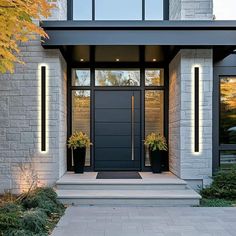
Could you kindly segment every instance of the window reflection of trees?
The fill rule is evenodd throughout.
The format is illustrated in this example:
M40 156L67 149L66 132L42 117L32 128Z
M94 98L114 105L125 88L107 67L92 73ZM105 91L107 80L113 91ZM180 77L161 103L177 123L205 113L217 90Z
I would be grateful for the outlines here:
M74 69L72 75L73 73L72 81L72 85L75 86L90 86L90 70L86 69L78 70Z
M145 85L148 86L162 86L164 84L163 77L163 71L160 69L156 70L152 69L149 69L145 71Z
M131 71L117 70L96 70L96 86L139 86L140 84L140 72L136 70Z
M81 131L85 133L89 136L90 136L90 90L74 90L72 93L72 132L79 131ZM86 161L85 165L90 167L90 148L87 148L86 153Z
M158 90L146 90L145 93L145 136L153 132L155 133L159 133L164 136L164 91ZM150 162L149 153L148 149L145 149L145 166L150 166Z
M236 144L236 78L234 77L223 77L225 78L221 78L221 92L220 119L220 143L223 144Z

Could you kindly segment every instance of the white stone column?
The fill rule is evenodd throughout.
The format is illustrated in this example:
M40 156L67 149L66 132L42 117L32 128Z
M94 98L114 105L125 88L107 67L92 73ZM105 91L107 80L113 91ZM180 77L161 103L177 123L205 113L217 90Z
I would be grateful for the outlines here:
M170 170L182 179L191 180L203 180L206 185L212 174L212 104L213 82L213 64L212 49L184 49L179 52L170 64L170 76L169 103L169 148ZM200 114L199 131L200 151L197 153L194 152L194 67L200 67L199 100L199 110Z

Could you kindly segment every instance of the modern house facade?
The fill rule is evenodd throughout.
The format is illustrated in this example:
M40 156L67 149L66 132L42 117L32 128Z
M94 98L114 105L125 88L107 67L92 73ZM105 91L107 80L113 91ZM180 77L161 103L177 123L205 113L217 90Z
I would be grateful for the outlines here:
M16 65L15 74L0 75L0 191L8 190L21 191L29 185L28 179L36 178L40 185L52 185L68 171L73 170L72 153L67 147L67 139L75 131L82 131L88 134L93 144L87 151L86 160L86 171L150 171L149 157L143 143L146 135L152 132L160 133L167 138L169 151L162 164L164 170L168 171L196 186L210 183L213 172L218 170L220 166L228 167L236 162L236 57L234 53L236 42L236 21L213 21L213 0L82 0L58 0L51 18L40 23L50 37L42 42L39 38L21 46L22 55L25 65Z

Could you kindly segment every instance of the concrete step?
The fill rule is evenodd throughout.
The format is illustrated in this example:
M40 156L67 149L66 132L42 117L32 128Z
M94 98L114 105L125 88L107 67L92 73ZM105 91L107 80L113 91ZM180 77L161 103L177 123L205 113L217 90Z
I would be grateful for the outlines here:
M172 179L168 180L164 179L151 179L147 180L139 179L133 179L127 180L129 179L122 180L112 179L114 180L98 179L85 180L81 179L76 179L74 180L61 180L57 181L57 189L60 190L183 190L187 188L187 183L184 181L180 179Z
M117 205L150 206L198 206L201 196L192 189L186 189L182 190L127 190L57 190L58 198L61 202L65 204L84 205Z

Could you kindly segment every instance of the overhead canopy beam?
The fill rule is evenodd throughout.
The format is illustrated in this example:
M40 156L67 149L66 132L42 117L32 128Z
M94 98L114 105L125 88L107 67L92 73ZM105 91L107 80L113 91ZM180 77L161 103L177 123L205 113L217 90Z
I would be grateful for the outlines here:
M159 45L188 46L236 46L236 21L171 21L155 22L121 21L106 22L96 21L92 22L66 21L44 21L41 25L50 37L41 44L45 47L55 47L73 45Z

